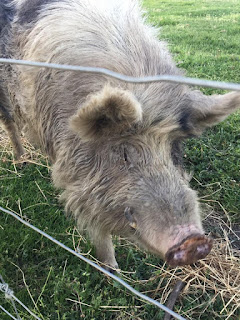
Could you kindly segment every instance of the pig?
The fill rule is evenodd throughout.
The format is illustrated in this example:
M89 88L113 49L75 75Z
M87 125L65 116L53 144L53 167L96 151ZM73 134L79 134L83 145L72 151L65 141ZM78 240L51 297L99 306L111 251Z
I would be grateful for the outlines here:
M52 164L52 177L54 185L61 190L60 200L65 203L65 211L74 218L80 231L86 231L96 249L96 257L110 270L118 268L111 235L120 235L129 239L145 250L157 255L173 267L191 264L207 256L212 247L212 240L204 234L197 194L189 185L190 176L185 172L182 162L183 155L182 144L187 138L201 135L205 129L218 123L240 107L240 93L233 92L222 95L207 96L197 90L184 85L164 82L141 84L126 83L104 75L2 64L0 68L0 121L10 136L16 159L24 153L20 138L21 132L48 156ZM166 43L158 39L158 30L147 23L137 0L17 0L11 1L3 0L0 6L0 16L4 18L0 23L0 56L18 59L45 62L106 68L127 75L137 77L160 75L184 75L183 71L178 69L169 52Z

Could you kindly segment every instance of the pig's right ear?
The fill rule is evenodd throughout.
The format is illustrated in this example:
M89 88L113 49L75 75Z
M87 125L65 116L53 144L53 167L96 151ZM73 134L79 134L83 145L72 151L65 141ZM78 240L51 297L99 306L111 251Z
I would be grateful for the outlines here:
M142 120L142 110L141 106L134 96L128 91L108 86L104 86L103 90L94 95L90 96L77 112L70 119L70 126L73 131L77 132L82 139L86 141L93 140L100 137L121 134L132 128L136 124Z
M183 108L182 116L180 117L179 122L183 130L190 135L200 135L204 130L217 124L222 121L228 116L240 108L240 92L233 92L222 95L217 95L207 96L199 91L192 91L188 96L186 102L191 107Z

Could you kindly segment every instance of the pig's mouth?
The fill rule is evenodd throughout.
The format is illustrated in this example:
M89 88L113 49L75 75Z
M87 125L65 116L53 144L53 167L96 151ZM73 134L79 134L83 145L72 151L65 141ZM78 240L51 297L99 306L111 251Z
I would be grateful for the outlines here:
M197 261L206 257L212 249L213 241L212 239L205 236L205 235L196 234L190 236L186 238L181 242L168 250L165 256L165 258L169 265L173 266L173 267L186 265L191 264Z

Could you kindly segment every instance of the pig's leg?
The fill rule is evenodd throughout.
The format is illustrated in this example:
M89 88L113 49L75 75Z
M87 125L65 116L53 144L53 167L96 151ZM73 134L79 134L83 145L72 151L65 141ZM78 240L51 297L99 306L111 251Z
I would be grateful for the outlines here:
M24 150L21 143L20 139L20 135L19 133L16 125L13 118L12 117L6 109L6 108L1 105L0 106L0 122L2 123L5 130L8 134L13 148L15 158L18 159L24 154Z
M112 238L110 234L100 234L100 236L93 240L96 250L96 255L99 260L103 263L105 268L109 271L113 271L119 267L115 258L115 253L112 241Z

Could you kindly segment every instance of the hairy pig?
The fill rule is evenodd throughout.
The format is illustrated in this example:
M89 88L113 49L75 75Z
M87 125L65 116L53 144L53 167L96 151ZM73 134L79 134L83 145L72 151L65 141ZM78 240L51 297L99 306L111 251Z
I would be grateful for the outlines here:
M182 165L182 142L189 137L198 136L207 128L217 124L240 107L240 93L233 92L222 95L207 96L185 85L162 82L146 84L130 84L99 74L95 74L11 65L0 65L0 120L11 140L16 158L24 153L20 138L20 131L48 156L52 164L52 174L54 185L62 190L61 199L65 204L65 210L73 216L80 230L86 230L96 248L96 256L110 268L117 268L112 238L112 234L121 235L135 242L145 249L163 258L172 266L191 264L204 257L211 251L212 241L203 232L197 193L189 187L189 178ZM177 68L164 42L158 39L158 31L147 23L136 0L33 0L2 0L0 6L0 56L35 61L106 68L127 75L137 77L160 75L183 75L182 71Z

